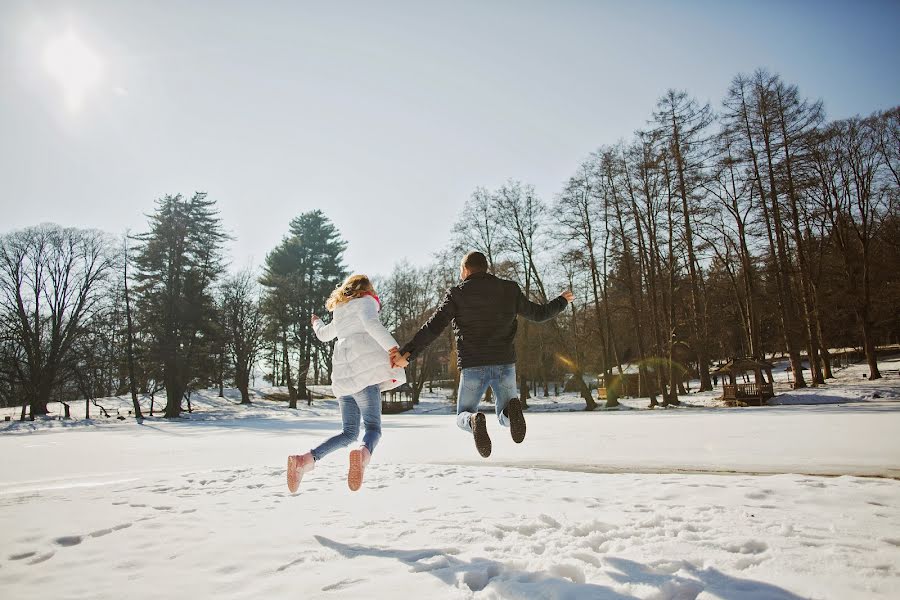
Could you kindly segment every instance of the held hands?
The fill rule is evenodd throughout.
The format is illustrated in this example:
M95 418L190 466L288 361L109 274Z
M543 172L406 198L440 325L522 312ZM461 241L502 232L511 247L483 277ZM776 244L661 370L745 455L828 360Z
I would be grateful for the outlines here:
M400 353L398 347L394 347L389 351L390 356L391 368L404 368L408 366L410 353L408 352L402 355Z
M569 304L573 303L574 299L574 294L569 290L563 291L560 295L566 299Z

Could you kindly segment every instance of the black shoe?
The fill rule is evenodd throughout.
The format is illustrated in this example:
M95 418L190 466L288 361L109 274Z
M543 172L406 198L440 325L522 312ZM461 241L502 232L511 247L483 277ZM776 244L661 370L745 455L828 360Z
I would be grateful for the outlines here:
M521 402L518 398L512 398L504 411L509 419L512 438L515 443L520 443L524 440L526 433L526 425Z
M491 455L492 446L490 438L487 431L485 415L481 413L476 413L470 418L470 422L473 432L476 447L479 453L482 457L487 458Z

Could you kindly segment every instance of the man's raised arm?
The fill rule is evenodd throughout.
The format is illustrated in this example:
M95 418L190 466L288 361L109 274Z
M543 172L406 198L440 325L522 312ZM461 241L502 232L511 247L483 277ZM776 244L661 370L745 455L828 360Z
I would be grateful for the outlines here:
M532 302L526 298L520 288L517 300L517 313L527 319L536 322L544 322L553 318L563 311L566 307L575 298L571 291L566 291L561 294L555 299L546 304L540 304Z

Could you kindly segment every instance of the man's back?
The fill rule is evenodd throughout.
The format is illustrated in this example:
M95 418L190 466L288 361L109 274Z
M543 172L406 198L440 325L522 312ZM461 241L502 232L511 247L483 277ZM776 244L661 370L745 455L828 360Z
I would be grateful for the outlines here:
M521 292L516 283L498 278L488 273L479 273L471 276L449 291L456 308L452 324L457 343L460 368L493 364L508 364L516 361L514 342L517 329L517 299Z
M459 369L489 365L510 364L516 361L514 341L517 329L517 315L536 321L546 321L560 313L568 303L562 295L544 306L528 301L515 282L501 279L485 272L470 274L464 281L448 290L436 312L409 343L400 350L401 355L409 352L414 355L421 351L451 322L457 344Z

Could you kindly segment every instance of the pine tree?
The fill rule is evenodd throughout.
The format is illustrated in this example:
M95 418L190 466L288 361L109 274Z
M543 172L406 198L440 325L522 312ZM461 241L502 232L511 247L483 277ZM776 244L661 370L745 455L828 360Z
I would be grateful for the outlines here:
M295 408L297 397L308 399L306 383L317 342L310 324L312 314L323 312L325 299L347 274L342 258L346 243L333 223L319 209L300 215L291 221L288 234L276 248L267 255L260 283L267 288L262 308L269 321L268 338L281 344L282 365L289 390L290 407ZM296 388L292 379L290 361L293 354L297 359Z
M150 218L150 231L135 237L139 243L134 261L137 271L135 278L136 308L148 339L146 358L162 378L167 398L165 417L172 418L180 416L182 399L194 381L208 374L200 373L214 327L214 312L213 286L223 271L222 244L227 238L222 229L214 201L208 199L205 193L197 192L189 199L168 195L157 202L157 210Z

